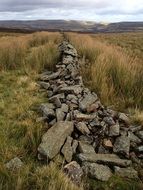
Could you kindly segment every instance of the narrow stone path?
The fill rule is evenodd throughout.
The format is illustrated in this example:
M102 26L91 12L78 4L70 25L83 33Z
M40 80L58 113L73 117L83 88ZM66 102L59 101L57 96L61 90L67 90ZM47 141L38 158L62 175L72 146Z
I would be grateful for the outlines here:
M47 91L47 103L41 104L39 108L43 118L48 124L49 128L42 138L41 143L38 148L38 159L46 161L48 163L58 155L60 154L63 158L65 165L64 170L76 184L80 184L83 175L88 175L88 176L102 181L106 181L111 177L113 173L123 177L134 178L139 178L138 173L133 166L133 163L142 166L143 150L143 130L142 126L131 126L129 117L126 114L117 112L113 110L104 107L101 103L97 95L84 86L80 72L80 66L78 60L78 54L75 48L67 41L63 41L59 48L61 55L61 61L56 65L57 71L53 73L48 71L42 74L41 73L39 85Z

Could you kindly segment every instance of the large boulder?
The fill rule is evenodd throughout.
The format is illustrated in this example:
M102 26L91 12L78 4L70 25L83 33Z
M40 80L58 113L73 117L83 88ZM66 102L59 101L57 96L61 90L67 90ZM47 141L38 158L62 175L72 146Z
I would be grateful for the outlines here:
M102 165L94 163L85 162L83 165L83 167L82 167L84 172L91 178L96 179L103 181L108 181L109 179L112 175L111 169L107 166Z
M73 122L66 121L62 122L58 122L53 126L43 135L41 144L39 145L38 150L39 153L44 156L48 159L51 159L55 157L60 151L60 150L64 143L67 137L72 133L74 128L73 123Z
M84 154L82 153L80 154L78 154L77 157L80 161L85 162L89 162L98 163L105 164L113 166L114 165L125 167L129 166L131 163L131 161L129 160L124 159L120 159L117 155L113 154L101 154L91 153L93 154L85 153Z

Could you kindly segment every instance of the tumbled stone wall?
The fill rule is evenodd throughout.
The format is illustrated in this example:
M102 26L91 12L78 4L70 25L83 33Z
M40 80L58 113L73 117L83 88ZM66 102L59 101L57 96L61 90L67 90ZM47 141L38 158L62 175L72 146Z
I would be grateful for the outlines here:
M118 175L133 178L138 178L138 173L132 166L133 162L137 164L142 165L141 159L143 158L143 130L142 126L135 126L130 124L130 120L126 114L117 112L113 110L104 107L101 103L97 95L84 86L80 72L80 66L78 60L78 55L76 49L71 44L64 40L59 47L61 54L61 60L56 66L57 72L46 72L40 75L39 85L47 91L47 103L41 104L40 107L40 111L42 114L42 119L48 123L49 128L42 138L41 143L38 148L38 160L46 160L48 164L53 159L59 154L63 157L65 165L64 169L72 179L74 181L78 184L83 174L85 174L91 177L99 180L106 181L115 173Z

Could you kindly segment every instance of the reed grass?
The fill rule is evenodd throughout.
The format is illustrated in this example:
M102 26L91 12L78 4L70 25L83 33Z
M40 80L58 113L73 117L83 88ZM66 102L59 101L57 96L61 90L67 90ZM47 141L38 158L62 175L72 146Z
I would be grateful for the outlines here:
M136 59L127 54L122 50L117 48L115 45L107 44L94 37L87 35L73 34L71 33L68 37L72 42L78 50L81 57L81 73L86 84L100 96L102 102L107 105L112 105L119 109L124 110L130 107L138 108L142 109L143 107L143 65L139 63Z

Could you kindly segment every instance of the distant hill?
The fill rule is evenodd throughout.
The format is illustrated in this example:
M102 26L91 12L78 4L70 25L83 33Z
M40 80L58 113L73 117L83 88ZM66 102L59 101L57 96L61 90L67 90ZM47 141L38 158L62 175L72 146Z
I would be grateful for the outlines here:
M66 31L87 32L95 33L102 32L122 32L139 31L143 31L143 22L126 22L112 23L106 24L86 21L82 21L68 20L69 21L63 20L44 20L24 21L17 21L12 20L8 21L0 21L0 30L12 30L31 31L35 31L48 30L57 31L61 30Z

